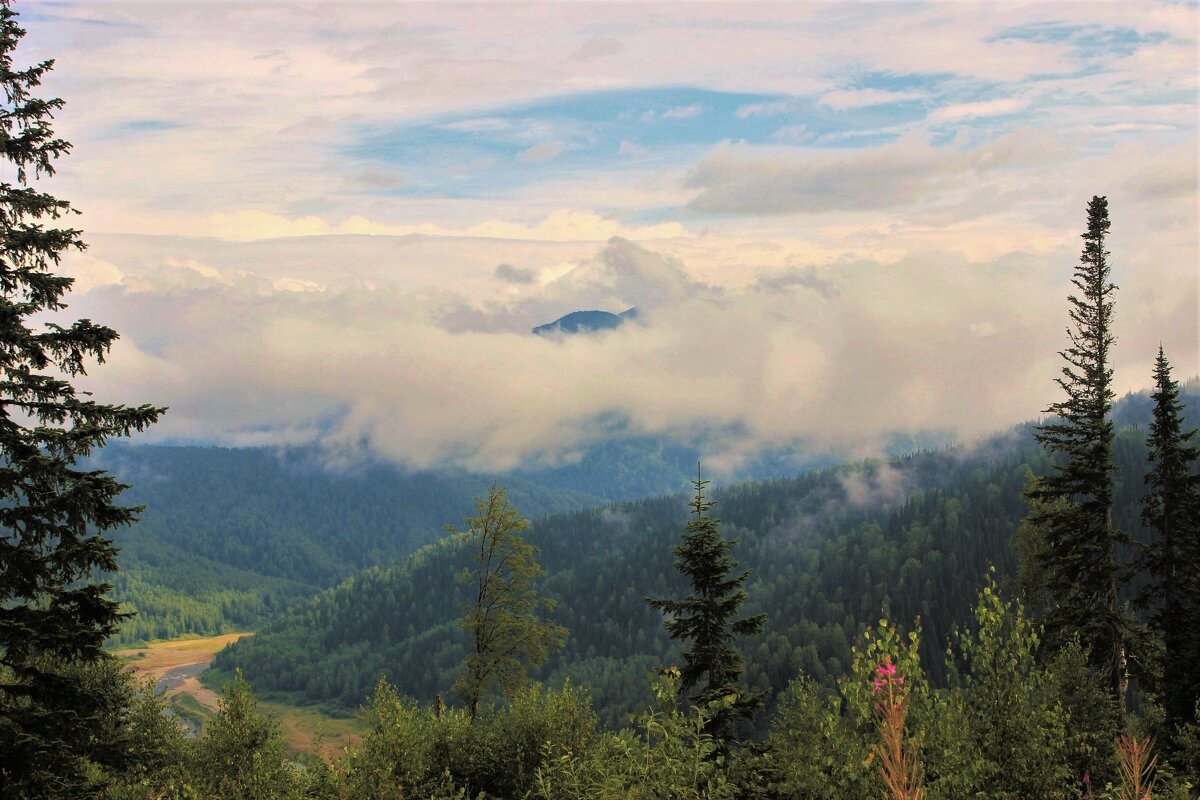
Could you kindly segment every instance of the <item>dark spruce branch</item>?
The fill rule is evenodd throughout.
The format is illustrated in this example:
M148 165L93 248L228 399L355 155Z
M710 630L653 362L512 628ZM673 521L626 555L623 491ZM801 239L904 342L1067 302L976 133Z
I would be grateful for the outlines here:
M55 160L70 151L69 143L54 137L50 122L63 101L38 99L32 94L54 63L50 60L22 70L14 66L13 53L24 32L17 24L17 15L6 3L0 4L0 156L15 168L16 183L0 182L0 754L0 794L7 796L87 796L93 790L88 765L109 759L117 749L101 733L107 700L83 684L78 667L105 659L102 646L124 617L95 575L117 569L116 550L104 532L134 520L137 509L117 504L116 497L126 487L102 471L82 469L75 462L109 440L148 427L165 409L144 405L132 408L95 402L71 384L93 361L101 364L119 334L85 319L66 325L34 322L36 318L64 310L72 278L53 273L66 253L85 249L80 232L59 222L74 211L68 203L31 187L28 181L53 176Z

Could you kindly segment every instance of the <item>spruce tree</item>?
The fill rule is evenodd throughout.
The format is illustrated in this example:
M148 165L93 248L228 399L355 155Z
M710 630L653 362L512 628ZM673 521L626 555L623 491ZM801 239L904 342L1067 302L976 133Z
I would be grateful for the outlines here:
M1200 476L1194 472L1200 449L1191 442L1197 431L1185 431L1178 385L1171 377L1171 367L1160 344L1153 374L1155 385L1153 415L1147 440L1149 469L1145 477L1147 489L1142 508L1142 524L1157 536L1144 550L1137 566L1151 579L1139 597L1140 602L1151 609L1150 622L1163 644L1161 697L1168 721L1174 724L1195 723L1195 707L1200 694L1200 593Z
M112 756L105 732L113 701L80 679L80 668L105 658L101 647L123 617L98 573L117 570L116 550L104 531L133 521L135 510L114 502L123 485L101 471L80 468L75 462L114 436L125 436L154 422L164 409L99 404L71 384L92 359L102 363L118 333L83 318L64 327L50 320L60 317L73 279L53 272L66 252L85 248L78 230L58 224L73 208L32 185L54 175L54 161L71 148L52 133L52 114L64 105L60 99L39 99L31 93L54 63L50 60L21 70L14 66L13 53L25 31L17 25L17 16L6 1L0 4L0 154L14 169L5 173L16 182L0 181L0 796L43 797L81 797L95 790L88 777L95 762Z
M1119 705L1123 726L1127 680L1127 650L1134 619L1120 601L1117 544L1128 539L1112 525L1114 459L1113 452L1114 427L1110 415L1113 397L1110 352L1115 340L1112 329L1114 291L1105 243L1110 226L1107 198L1096 196L1090 202L1082 255L1072 281L1079 293L1070 295L1069 347L1059 353L1066 363L1056 381L1067 397L1045 409L1053 418L1038 428L1034 436L1055 458L1055 465L1027 491L1032 507L1028 522L1044 537L1036 552L1048 599L1045 622L1048 634L1062 644L1076 634L1090 653L1094 665L1107 673L1110 689Z
M744 668L742 655L732 646L736 637L759 633L766 621L766 613L734 619L746 597L744 585L750 571L730 577L737 564L731 553L736 541L724 539L719 530L720 521L708 515L716 503L705 498L704 489L710 482L702 479L698 469L694 497L690 504L693 514L679 545L674 548L676 568L691 581L692 594L680 600L645 598L652 607L668 616L663 623L671 638L686 643L680 677L680 693L697 690L689 696L693 703L704 704L734 697L732 705L717 710L708 723L707 732L722 742L732 737L735 717L750 717L763 703L763 693L748 693L740 686Z

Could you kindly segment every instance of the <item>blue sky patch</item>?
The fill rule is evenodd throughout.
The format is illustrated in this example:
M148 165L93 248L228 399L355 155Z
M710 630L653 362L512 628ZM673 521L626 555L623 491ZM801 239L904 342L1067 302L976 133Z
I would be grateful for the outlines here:
M721 141L742 142L754 145L803 145L848 148L865 147L895 140L902 126L921 120L926 113L922 102L912 99L841 110L820 104L818 99L784 95L719 92L692 88L664 87L584 93L554 97L525 104L438 117L365 132L347 154L356 158L383 162L404 172L407 182L395 192L407 195L470 196L496 195L535 181L572 175L639 168L659 168L690 164ZM862 87L895 90L928 87L932 80L863 75Z

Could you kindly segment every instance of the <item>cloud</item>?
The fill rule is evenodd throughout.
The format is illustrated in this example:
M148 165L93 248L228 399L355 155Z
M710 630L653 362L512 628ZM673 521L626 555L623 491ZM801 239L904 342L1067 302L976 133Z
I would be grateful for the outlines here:
M913 136L879 147L844 150L757 147L731 144L719 145L687 173L686 186L699 190L688 207L702 213L764 214L801 213L882 209L919 203L945 191L962 189L988 172L1039 163L1061 149L1053 138L1031 132L1008 135L968 151L949 146L935 147Z
M924 99L928 96L924 93L909 91L896 91L866 88L867 89L846 89L827 92L820 97L820 103L836 110L854 109L896 103L909 102Z
M1004 116L1018 114L1026 110L1030 105L1029 100L1022 98L1005 98L994 100L953 105L937 109L928 116L930 123L939 123L950 122L973 118Z
M796 113L801 107L800 101L796 98L787 98L781 100L749 104L736 108L735 115L741 119L746 119L761 116L773 116Z
M804 287L815 291L825 297L830 298L836 296L838 292L837 284L832 280L821 276L815 268L809 267L803 269L793 268L783 271L760 276L755 283L755 287L763 291L776 292L786 291L794 287Z
M496 278L502 281L515 284L530 284L535 280L536 274L534 270L526 268L519 268L507 263L502 263L497 266L494 273Z
M552 159L564 152L565 146L562 142L556 141L550 141L537 144L522 152L519 156L519 160L529 163L541 163Z
M443 129L457 132L476 133L490 133L510 130L512 126L511 121L500 117L474 117L472 118L445 123L439 126Z
M700 116L704 111L704 107L699 104L689 104L691 105L672 107L662 112L661 117L664 119L675 119L679 120L686 119L691 119Z
M597 59L619 54L624 51L625 47L618 39L600 36L593 36L586 40L567 60L581 62L589 62Z
M598 242L616 236L650 240L687 235L686 227L676 221L642 226L628 226L617 220L591 212L580 212L569 209L557 209L534 221L517 221L505 219L487 219L462 228L450 228L428 223L413 225L392 225L357 215L337 223L316 215L293 217L251 210L216 213L194 228L193 233L238 241L266 240L276 238L365 235L370 236L437 236L441 237Z
M621 140L618 151L620 155L636 157L641 157L646 155L651 151L647 148L628 140Z
M809 142L814 138L814 134L810 132L806 124L797 124L783 127L775 131L772 135L772 139L779 144L801 144Z
M711 285L689 261L619 237L599 245L462 237L323 236L250 242L152 237L97 237L91 249L68 260L69 273L92 278L71 299L70 313L112 325L123 334L109 364L95 370L86 385L105 401L169 403L173 412L150 436L242 444L318 442L344 458L368 453L417 466L454 465L487 470L565 457L606 434L598 419L621 419L631 432L713 442L713 456L733 462L759 447L797 440L869 453L895 431L930 429L982 432L1027 419L1053 400L1070 270L1077 257L1083 206L1065 212L1043 250L1021 249L1038 240L1012 218L961 232L966 242L994 236L1004 247L980 261L920 247L916 234L897 226L878 240L902 251L887 261L868 256L758 270L742 287ZM1160 337L1179 364L1196 362L1195 259L1196 235L1183 224L1197 211L1195 197L1178 199L1169 217L1114 184L1112 248L1118 271L1118 387L1143 386ZM646 322L583 341L543 342L528 329L583 307L618 311L637 305ZM767 244L733 250L710 274L726 279L772 250ZM702 259L713 245L685 238L678 245ZM735 428L745 435L717 442L705 433ZM496 290L497 277L538 278ZM1150 237L1157 245L1144 251L1136 243Z

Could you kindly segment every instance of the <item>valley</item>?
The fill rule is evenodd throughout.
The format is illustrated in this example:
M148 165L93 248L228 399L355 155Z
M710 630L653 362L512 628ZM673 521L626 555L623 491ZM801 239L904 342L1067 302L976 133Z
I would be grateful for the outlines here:
M201 677L208 668L215 654L230 644L253 635L251 631L207 637L191 637L150 643L144 646L114 650L112 654L126 663L128 669L139 683L150 678L163 693L172 712L187 725L190 736L200 735L204 725L218 713L221 699L219 687L211 687L201 682ZM295 752L332 757L340 755L361 736L362 727L358 719L348 715L332 716L312 707L296 706L278 702L260 701L258 709L277 720L288 748Z

